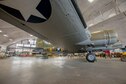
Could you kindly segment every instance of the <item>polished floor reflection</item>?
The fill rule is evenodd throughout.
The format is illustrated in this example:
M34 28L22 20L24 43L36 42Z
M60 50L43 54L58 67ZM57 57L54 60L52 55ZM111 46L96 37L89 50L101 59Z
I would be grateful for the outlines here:
M46 59L31 57L23 57L25 58L17 57L11 57L13 58L4 59L0 59L0 84L126 84L126 62L122 62L118 59L109 59L98 58L97 62L93 63L89 63L85 61L87 60L80 58L75 58L59 57Z

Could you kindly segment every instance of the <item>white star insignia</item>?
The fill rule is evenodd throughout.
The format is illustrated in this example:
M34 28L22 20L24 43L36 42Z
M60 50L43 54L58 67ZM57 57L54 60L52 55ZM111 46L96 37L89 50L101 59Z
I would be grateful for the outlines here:
M39 4L41 0L6 0L4 1L0 1L0 3L6 6L19 10L22 15L26 21L28 20L31 15L33 15L41 18L46 19L36 8Z

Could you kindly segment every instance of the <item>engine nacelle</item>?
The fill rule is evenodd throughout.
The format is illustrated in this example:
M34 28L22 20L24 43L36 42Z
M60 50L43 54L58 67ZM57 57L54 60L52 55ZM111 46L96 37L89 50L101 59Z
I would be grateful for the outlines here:
M90 41L91 39L91 44L93 44L95 46L106 45L110 45L115 43L118 42L118 35L115 31L111 30L105 30L101 31L94 32L91 34L91 38Z

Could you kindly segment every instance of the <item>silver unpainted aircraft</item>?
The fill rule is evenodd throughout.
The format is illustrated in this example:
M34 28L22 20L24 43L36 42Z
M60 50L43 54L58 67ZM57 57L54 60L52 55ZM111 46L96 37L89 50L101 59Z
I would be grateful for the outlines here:
M99 31L92 33L90 33L83 17L76 1L77 0L0 0L0 18L12 24L25 31L34 35L47 41L52 43L54 45L70 52L89 51L91 51L87 54L86 59L90 62L94 62L96 58L95 59L95 54L91 53L92 49L100 49L98 48L99 46L101 50L103 47L106 48L106 46L114 44L117 42L118 42L117 35L113 30L109 30Z

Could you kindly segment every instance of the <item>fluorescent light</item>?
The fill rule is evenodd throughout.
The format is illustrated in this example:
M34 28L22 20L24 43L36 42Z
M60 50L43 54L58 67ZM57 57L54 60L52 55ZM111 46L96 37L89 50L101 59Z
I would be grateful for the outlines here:
M91 3L95 0L87 0Z
M90 23L92 24L89 24L89 27L93 26L95 24Z
M44 40L43 40L45 44L46 44L50 45L51 43Z
M2 36L7 37L9 36L5 34Z
M96 32L91 32L94 33L98 33L102 31L94 31Z
M0 34L2 31L3 30L0 30Z
M117 14L113 13L109 15L109 19L110 18L116 15Z
M29 35L32 37L34 35Z

